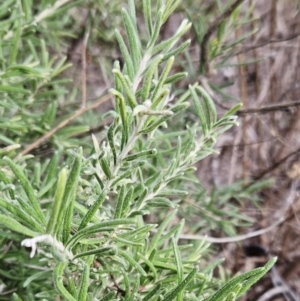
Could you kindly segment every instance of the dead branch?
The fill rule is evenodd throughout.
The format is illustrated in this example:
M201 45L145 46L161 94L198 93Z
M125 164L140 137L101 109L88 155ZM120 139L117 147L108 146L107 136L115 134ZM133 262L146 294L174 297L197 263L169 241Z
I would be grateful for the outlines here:
M261 114L272 112L278 110L284 110L290 107L297 106L299 106L300 105L300 101L296 101L292 102L284 102L284 103L267 106L262 107L260 108L256 108L242 109L237 112L238 113L236 114L241 116L247 114L252 114L256 113Z
M251 46L246 46L234 54L234 55L238 55L241 53L246 53L252 50L253 50L264 47L265 46L272 44L285 42L296 38L299 36L300 36L300 32L297 33L289 35L288 36L281 39L270 39L267 41Z
M103 103L110 99L111 95L107 94L102 97L96 102L87 107L83 107L79 109L72 115L60 123L54 128L48 132L43 136L35 141L31 144L26 147L17 157L23 155L23 156L27 154L39 146L50 138L57 132L63 128L75 119L83 114L88 111L96 108L102 104Z
M278 110L284 110L290 107L296 106L300 106L300 101L295 101L293 102L285 102L278 104L271 105L258 108L256 108L240 109L236 114L242 117L243 115L250 114L255 114L253 113L262 114L272 112ZM217 95L211 88L206 77L201 77L199 81L200 83L203 87L208 93L211 97L216 105L221 108L225 110L229 110L232 108L231 107L224 105ZM286 91L284 95L279 98L280 99L281 99L290 91Z
M205 74L209 75L211 73L209 61L208 56L208 43L211 36L225 19L229 17L230 15L244 0L237 0L231 4L219 17L215 18L215 21L210 24L203 37L201 45L201 63L204 67L204 70Z
M281 165L286 162L289 158L299 153L300 153L300 148L298 148L298 149L290 153L280 160L276 162L270 167L261 172L259 175L255 176L254 175L254 180L257 181L261 179L265 176L270 173L276 169Z

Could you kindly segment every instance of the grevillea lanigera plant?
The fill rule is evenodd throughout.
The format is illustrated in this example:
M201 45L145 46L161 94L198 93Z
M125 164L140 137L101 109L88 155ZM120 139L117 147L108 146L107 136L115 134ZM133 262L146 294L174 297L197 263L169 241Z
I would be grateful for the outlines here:
M44 163L32 172L24 164L26 158L13 159L12 153L4 149L2 155L0 176L1 184L0 203L1 207L0 224L5 227L6 238L16 242L22 239L21 245L30 249L30 254L25 252L22 256L30 257L24 266L28 274L26 281L22 284L27 290L27 297L13 293L14 300L66 300L70 301L103 300L178 300L200 300L211 301L236 300L272 267L276 259L271 259L265 266L239 275L225 284L213 277L213 270L220 262L208 264L205 258L208 245L204 240L191 244L180 243L180 234L184 226L184 220L176 219L176 214L184 197L189 193L188 188L195 170L195 164L213 152L212 148L219 134L236 124L235 112L240 108L238 104L219 119L213 101L201 86L196 83L189 86L188 90L175 97L172 93L173 84L185 77L185 73L176 73L172 68L175 56L189 46L189 41L183 41L183 36L191 26L187 20L183 21L173 36L163 41L159 40L160 29L180 2L176 0L157 1L156 7L152 7L152 0L143 0L143 11L148 41L141 41L136 19L134 0L130 0L128 7L121 12L123 18L126 38L117 29L116 36L124 61L122 68L117 60L112 68L116 85L109 91L115 103L115 110L106 113L114 119L107 129L105 139L100 142L94 135L91 139L93 151L85 155L82 149L68 151L63 160L60 152L56 152L51 161ZM192 106L200 120L175 132L167 127L169 119L181 118L188 106Z

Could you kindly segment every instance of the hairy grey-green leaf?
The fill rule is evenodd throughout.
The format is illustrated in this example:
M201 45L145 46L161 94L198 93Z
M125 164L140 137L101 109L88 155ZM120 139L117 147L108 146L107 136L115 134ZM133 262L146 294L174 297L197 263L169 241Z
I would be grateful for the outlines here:
M144 129L139 132L144 134L152 132L155 129L160 125L173 116L171 115L167 115L160 118L159 118L154 122ZM188 103L181 103L183 104L176 105L170 109L174 114L178 113L181 111L186 109L189 105Z
M124 198L125 194L125 185L122 185L120 189L119 190L117 201L116 209L115 210L114 219L120 218L121 216L123 205Z
M19 180L27 196L34 211L36 215L36 217L41 223L45 225L45 218L43 214L39 203L35 195L33 188L30 183L28 179L20 169L18 165L9 158L5 156L4 160L6 161L18 180Z
M143 7L143 12L147 29L149 38L152 36L153 29L151 15L151 0L144 0L142 1Z
M125 27L128 38L129 44L130 46L131 56L133 63L134 70L136 73L138 69L138 65L141 55L141 44L134 24L128 13L125 9L122 9L122 14Z
M133 201L133 194L134 190L133 186L131 186L127 193L125 197L122 205L122 209L120 217L122 218L127 216L130 206L130 205Z
M162 23L162 21L163 9L159 9L156 15L156 18L153 29L150 41L149 42L147 48L147 50L151 51L158 37L159 33Z
M157 70L158 66L161 61L163 57L162 55L157 55L159 56L155 57L153 61L152 61L145 74L145 79L143 85L141 96L142 98L142 102L146 101L149 97L150 89L151 89L152 79L154 74Z
M170 301L174 299L189 283L190 282L192 281L196 274L198 270L197 268L194 268L186 277L178 286L164 297L164 301Z

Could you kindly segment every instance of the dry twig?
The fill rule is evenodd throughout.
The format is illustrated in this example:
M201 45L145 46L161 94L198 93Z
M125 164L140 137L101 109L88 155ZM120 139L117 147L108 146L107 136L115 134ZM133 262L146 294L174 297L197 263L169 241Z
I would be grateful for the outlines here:
M237 55L241 53L246 53L252 50L254 50L260 48L261 48L270 44L280 43L288 41L297 38L299 35L300 37L300 32L297 32L297 33L289 35L287 37L280 39L270 39L267 41L251 46L246 46L240 50L235 53L234 55Z
M223 21L231 15L231 13L245 0L235 0L219 17L215 18L214 22L210 24L206 32L203 37L201 45L201 64L203 65L205 74L208 75L211 73L208 55L208 43L211 36L217 29Z
M24 156L50 138L57 132L63 128L75 119L80 116L86 112L96 108L102 104L103 103L110 99L111 95L107 94L100 98L99 100L87 107L83 107L79 109L72 115L60 123L54 128L45 134L45 135L38 139L34 142L26 147L17 157L21 155L23 155Z

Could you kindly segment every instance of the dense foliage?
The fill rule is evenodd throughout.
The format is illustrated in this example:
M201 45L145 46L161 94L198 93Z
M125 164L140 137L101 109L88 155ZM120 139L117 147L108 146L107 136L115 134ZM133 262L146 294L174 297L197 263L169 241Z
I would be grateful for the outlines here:
M69 11L77 5L82 5L82 1L43 1L38 5L32 1L6 1L0 6L1 30L0 58L1 62L1 136L0 199L1 249L0 274L2 279L0 300L58 300L59 296L64 300L202 300L208 301L235 300L272 267L274 258L265 266L237 276L230 280L218 279L213 271L223 260L211 262L205 238L189 244L181 235L187 217L187 228L195 226L189 217L194 214L185 199L191 194L200 209L196 228L203 232L220 226L227 233L235 234L235 226L252 222L238 213L238 205L226 204L233 191L214 202L217 194L211 196L201 186L195 174L195 164L214 152L213 147L219 135L236 124L238 104L219 118L213 100L201 85L194 83L184 90L176 88L176 83L185 78L187 73L173 68L176 56L187 49L191 42L183 37L192 26L185 18L173 35L164 40L160 36L160 30L178 5L178 0L159 1L153 6L150 0L142 0L143 27L136 15L135 2L130 0L127 9L119 9L125 30L114 32L123 59L113 62L114 84L98 103L109 97L114 100L114 108L101 116L101 120L111 120L101 135L89 135L87 139L76 139L76 135L88 130L90 126L79 121L75 124L66 122L97 107L83 99L74 114L76 90L70 91L70 83L61 74L68 66L65 57L52 55L54 49L63 50L64 39L77 33L70 28L75 21ZM38 141L39 145L45 140L54 153L39 158L23 150ZM237 193L237 199L252 195L252 188L242 194ZM101 113L91 110L94 119ZM230 223L223 216L231 216ZM87 5L98 5L90 0Z

